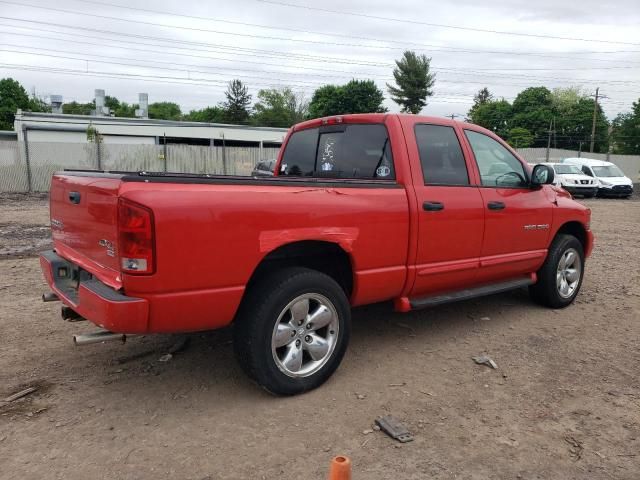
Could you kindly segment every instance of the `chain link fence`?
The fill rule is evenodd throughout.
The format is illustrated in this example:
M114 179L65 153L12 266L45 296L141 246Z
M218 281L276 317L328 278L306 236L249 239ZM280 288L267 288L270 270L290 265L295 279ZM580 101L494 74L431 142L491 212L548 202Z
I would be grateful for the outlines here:
M227 175L250 175L255 165L261 160L277 158L279 148L203 146L172 144L167 145L39 142L0 141L0 192L45 192L49 190L50 180L54 172L66 169L89 169L138 172L136 171L170 172Z
M0 141L0 192L48 192L51 177L54 172L67 168L126 171L134 172L141 171L171 172L225 175L249 175L258 161L277 158L278 148L203 146L175 144L162 145L135 144L35 142ZM611 161L617 164L634 183L640 181L640 156L589 153L549 148L548 157L546 148L524 148L517 151L529 163L558 162L565 158L579 156Z

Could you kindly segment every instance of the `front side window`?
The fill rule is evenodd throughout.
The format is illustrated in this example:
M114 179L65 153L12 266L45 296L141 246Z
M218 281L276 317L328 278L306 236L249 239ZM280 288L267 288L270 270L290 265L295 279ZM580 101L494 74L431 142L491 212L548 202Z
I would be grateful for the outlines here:
M460 144L453 128L448 126L417 124L414 129L422 167L425 185L469 185L469 179L464 156Z
M291 176L312 176L330 178L395 180L393 161L388 134L385 126L381 124L349 124L308 129L293 133L285 148L280 174Z
M503 187L525 187L527 184L527 178L523 165L508 149L492 138L486 135L470 130L465 130L465 134L471 146L480 172L481 180L483 186Z

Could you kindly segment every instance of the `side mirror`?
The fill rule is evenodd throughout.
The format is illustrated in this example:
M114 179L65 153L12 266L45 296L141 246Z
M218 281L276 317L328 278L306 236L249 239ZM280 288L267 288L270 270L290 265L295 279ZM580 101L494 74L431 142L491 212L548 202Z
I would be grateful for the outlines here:
M539 164L533 168L531 179L531 187L538 187L547 184L551 184L554 182L555 174L554 169L547 165Z

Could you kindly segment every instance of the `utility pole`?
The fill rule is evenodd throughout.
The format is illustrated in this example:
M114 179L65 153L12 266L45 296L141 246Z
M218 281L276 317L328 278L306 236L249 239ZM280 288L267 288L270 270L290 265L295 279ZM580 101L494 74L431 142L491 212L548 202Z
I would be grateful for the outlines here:
M550 148L551 143L552 125L552 120L550 120L549 128L548 133L548 141L546 151L546 162L549 162Z
M599 98L609 98L604 95L599 95L599 86L595 92L595 100L593 113L592 124L592 128L590 142L590 152L593 153L594 149L595 135L596 125L596 121L598 109L598 102Z
M597 87L595 93L595 98L593 114L592 123L592 127L590 143L590 153L592 153L594 149L594 148L596 121L598 103L599 93L599 87Z

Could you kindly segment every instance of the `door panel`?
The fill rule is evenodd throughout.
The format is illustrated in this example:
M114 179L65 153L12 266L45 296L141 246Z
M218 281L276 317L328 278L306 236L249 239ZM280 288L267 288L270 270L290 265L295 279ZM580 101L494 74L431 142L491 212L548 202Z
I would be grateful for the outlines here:
M408 147L414 147L414 158L419 160L417 177L414 184L418 205L418 245L416 250L415 279L411 296L417 297L464 288L471 285L478 270L484 223L484 213L479 189L472 182L469 173L469 159L464 155L458 133L453 125L424 124L420 123L413 126L411 133L415 139L408 141Z
M482 188L480 192L485 206L485 235L481 253L480 276L483 281L496 281L537 270L544 259L548 243L549 231L552 220L552 205L543 190L495 188ZM488 206L491 202L501 202L505 207L500 210L492 210Z
M418 237L419 241L416 262L416 278L411 296L420 296L464 288L474 283L478 268L483 236L484 214L481 196L478 187L434 186L417 187L418 204L424 208L420 212ZM425 202L441 204L443 208L439 210L430 210L424 209Z
M482 186L480 190L485 214L485 225L484 238L481 251L479 279L483 282L491 282L511 278L538 270L545 257L550 228L552 221L552 203L542 188L533 189L528 186L528 174L523 164L512 151L495 138L480 132L465 130L465 135L477 164Z

